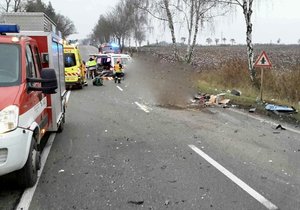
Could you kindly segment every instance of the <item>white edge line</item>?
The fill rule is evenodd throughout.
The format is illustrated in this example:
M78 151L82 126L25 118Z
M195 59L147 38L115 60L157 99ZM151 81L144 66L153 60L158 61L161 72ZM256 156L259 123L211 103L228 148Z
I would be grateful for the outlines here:
M23 193L19 203L16 209L17 210L28 210L35 191L44 168L46 161L50 151L56 135L55 133L50 134L50 135L47 143L43 150L41 157L41 167L39 171L38 172L38 176L36 184L32 187L31 188L27 188Z
M214 160L201 150L195 146L193 145L188 145L188 146L203 158L217 169L227 177L241 188L258 201L266 207L267 209L272 210L278 210L278 207L272 203L263 196L257 192L252 188L240 179Z
M117 86L117 87L120 91L124 91L123 90L121 87Z
M139 102L135 102L136 105L145 112L148 113L150 112L146 106L138 103Z
M229 110L243 115L251 118L254 119L258 120L258 121L267 123L274 126L275 126L279 124L274 122L258 117L254 116L250 114L244 113L244 112L233 109L229 109ZM283 127L290 131L296 133L300 134L300 130L298 130L288 127L289 126L285 126Z

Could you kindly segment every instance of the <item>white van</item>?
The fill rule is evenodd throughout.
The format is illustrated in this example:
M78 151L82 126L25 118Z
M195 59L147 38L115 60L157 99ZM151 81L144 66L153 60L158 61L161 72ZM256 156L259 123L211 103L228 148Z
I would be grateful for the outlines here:
M97 61L97 64L105 69L109 69L108 68L112 71L114 70L114 66L119 60L123 67L123 71L128 69L127 68L128 64L132 61L132 58L129 56L131 55L123 54L92 54L89 56L95 56Z

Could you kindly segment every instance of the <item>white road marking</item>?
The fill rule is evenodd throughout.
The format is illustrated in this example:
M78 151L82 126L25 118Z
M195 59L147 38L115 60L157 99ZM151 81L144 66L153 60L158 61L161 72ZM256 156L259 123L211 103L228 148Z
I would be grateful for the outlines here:
M263 196L257 192L252 188L240 179L214 160L201 150L200 149L193 145L190 145L188 146L203 158L217 169L226 176L232 181L245 191L254 198L266 207L267 209L272 210L277 210L278 208L277 206L272 203Z
M137 102L135 102L136 105L145 112L148 113L150 112L148 107Z
M37 182L33 187L29 188L28 188L24 191L19 203L16 209L19 210L28 210L35 191L44 168L46 161L50 151L54 140L56 135L55 133L52 133L49 137L48 141L46 145L43 150L41 157L41 168L38 172L38 177Z
M251 118L254 119L255 119L261 122L267 123L273 126L277 126L279 124L259 117L258 116L254 116L250 114L244 113L244 112L233 109L229 109L229 110L240 114ZM285 129L295 133L300 134L300 130L298 130L291 128L287 126L282 126L285 128L287 128Z
M123 90L121 87L117 86L117 87L120 91L124 91Z

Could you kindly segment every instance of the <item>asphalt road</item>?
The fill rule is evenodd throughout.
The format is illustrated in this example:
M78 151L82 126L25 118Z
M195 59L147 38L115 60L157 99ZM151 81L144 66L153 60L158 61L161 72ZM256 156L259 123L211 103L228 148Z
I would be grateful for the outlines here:
M170 86L161 74L151 73L151 65L142 64L128 69L125 79L120 85L106 79L101 87L92 86L91 82L81 90L72 90L67 110L67 117L64 131L56 136L42 174L31 202L29 210L46 209L52 210L67 209L120 209L124 210L139 209L186 209L250 210L271 209L294 210L300 209L300 171L299 167L300 157L300 130L292 126L282 125L292 130L274 130L277 125L259 116L238 110L214 107L201 110L183 109L170 102L176 92L188 92L188 90L167 89L163 87ZM21 192L9 187L0 189L0 209L13 209L17 202Z

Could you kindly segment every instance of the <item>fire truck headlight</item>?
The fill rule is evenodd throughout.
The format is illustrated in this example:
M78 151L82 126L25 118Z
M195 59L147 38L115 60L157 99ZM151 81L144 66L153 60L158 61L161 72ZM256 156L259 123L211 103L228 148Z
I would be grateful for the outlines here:
M13 105L9 106L0 111L0 133L3 133L8 132L17 128L18 124L19 114L19 109L17 106Z

